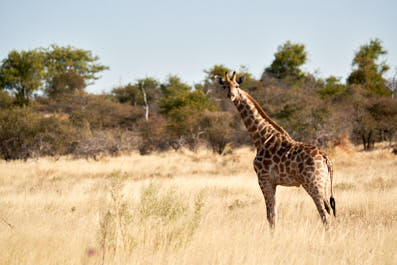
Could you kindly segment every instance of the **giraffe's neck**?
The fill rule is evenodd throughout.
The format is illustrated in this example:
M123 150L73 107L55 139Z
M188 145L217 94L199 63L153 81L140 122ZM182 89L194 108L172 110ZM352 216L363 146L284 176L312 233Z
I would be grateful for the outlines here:
M244 91L240 90L240 96L239 100L233 101L242 118L252 140L258 150L263 149L265 144L270 143L277 141L289 141L293 142L289 135L283 129L267 116L256 101Z

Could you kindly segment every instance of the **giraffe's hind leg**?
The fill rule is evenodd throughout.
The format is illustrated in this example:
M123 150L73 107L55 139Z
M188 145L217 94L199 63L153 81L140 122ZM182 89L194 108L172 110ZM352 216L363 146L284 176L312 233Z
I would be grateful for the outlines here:
M275 195L276 191L276 186L270 183L264 183L261 181L259 181L259 184L265 199L267 215L267 219L272 230L275 226L275 219L276 215L275 211L276 199Z
M328 189L329 182L326 182L325 184L324 191L324 195L323 200L325 209L329 215L330 214L332 213L330 213L331 209L330 202L326 199L329 198Z
M330 209L329 202L325 199L323 200L325 209L326 210L329 215L330 213Z
M328 227L328 222L327 218L326 211L329 212L329 210L330 210L328 206L325 202L324 195L321 188L317 186L313 183L314 184L307 184L303 185L304 188L307 192L312 198L316 206L322 221L325 226ZM327 206L328 207L328 211L327 208Z

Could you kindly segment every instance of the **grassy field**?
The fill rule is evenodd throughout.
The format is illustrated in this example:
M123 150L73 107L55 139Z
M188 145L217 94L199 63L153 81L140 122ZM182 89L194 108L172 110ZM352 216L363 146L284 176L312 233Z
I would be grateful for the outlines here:
M196 152L172 152L142 156L134 154L117 157L106 157L99 161L73 160L68 158L31 160L26 162L0 162L0 264L397 264L397 158L386 149L381 149L371 152L358 152L353 148L337 149L330 154L335 164L334 190L338 218L331 218L330 229L325 232L313 202L302 188L289 188L279 187L277 191L277 214L276 228L273 233L268 229L264 201L252 165L255 152L246 148L237 150L229 156L218 156L204 150Z

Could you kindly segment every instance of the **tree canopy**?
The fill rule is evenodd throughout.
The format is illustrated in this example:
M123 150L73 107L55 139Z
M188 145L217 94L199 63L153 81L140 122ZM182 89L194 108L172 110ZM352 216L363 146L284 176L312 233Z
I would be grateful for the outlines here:
M149 77L136 80L136 82L132 83L128 83L128 84L120 87L114 88L112 91L113 96L121 103L129 103L134 106L140 106L144 105L144 101L143 90L147 95L147 100L149 104L153 102L158 97L160 92L159 83L156 79Z
M320 97L324 99L335 95L347 89L345 84L341 83L341 78L333 76L330 76L324 80L321 80L321 85L317 92L318 93Z
M64 47L52 45L48 48L42 48L26 51L11 51L3 61L0 67L0 88L8 90L16 94L15 103L19 105L25 105L29 104L32 93L40 89L46 92L50 96L55 96L61 93L69 92L77 90L82 90L89 84L101 76L97 74L109 68L99 63L98 64L99 57L92 55L91 51L75 48L70 46Z
M4 144L0 146L0 157L12 159L19 157L27 158L39 154L97 154L107 150L113 154L119 150L131 150L136 147L141 153L172 148L177 149L183 146L193 149L205 143L218 153L223 153L227 145L239 146L252 143L235 105L226 98L226 90L216 82L216 76L224 77L225 73L235 70L221 64L216 64L204 70L205 76L203 81L192 85L185 82L178 76L172 75L162 82L150 77L141 78L113 89L110 94L90 94L83 89L100 77L100 73L109 68L99 63L99 58L90 51L67 46L52 46L26 51L11 51L0 65L0 130ZM330 147L341 135L348 135L352 142L363 144L365 150L373 149L375 142L388 140L391 146L397 133L397 102L389 92L395 90L395 77L386 83L384 76L389 67L382 59L386 52L380 40L376 39L362 46L354 54L351 74L346 82L332 75L322 78L301 68L308 57L304 45L293 43L289 41L278 47L274 60L265 70L261 78L257 79L242 65L237 72L238 76L245 75L246 81L240 87L254 97L267 114L285 129L297 141L308 142ZM10 144L9 139L18 140ZM52 127L57 128L55 134Z
M391 90L387 90L386 81L383 76L388 70L389 66L384 61L378 62L381 56L382 56L388 53L382 46L382 42L378 39L372 39L369 44L363 44L360 48L356 53L352 62L353 69L352 73L348 77L347 81L349 85L359 85L369 92L373 94L382 95L389 95Z
M39 50L25 51L20 51L12 50L2 62L0 69L0 87L16 94L16 103L19 105L25 105L29 104L32 93L41 87L45 69L44 66L43 55Z
M278 47L278 51L274 54L275 58L270 66L265 69L265 73L269 74L279 79L283 79L289 77L299 79L304 76L303 71L299 68L306 63L307 57L307 53L303 44L295 44L289 41L288 41L283 45Z
M199 90L192 90L192 87L187 84L182 82L180 78L176 76L170 76L167 82L161 86L164 97L160 101L160 109L163 114L167 115L179 110L187 107L199 112L208 109L214 109L214 105L210 101L206 94Z
M76 90L82 90L94 80L100 79L99 73L110 68L97 62L100 58L98 56L94 56L91 51L76 48L69 46L64 47L55 45L51 45L48 49L40 49L44 56L44 62L46 69L45 79L46 81L46 92L50 95L56 95L60 93Z

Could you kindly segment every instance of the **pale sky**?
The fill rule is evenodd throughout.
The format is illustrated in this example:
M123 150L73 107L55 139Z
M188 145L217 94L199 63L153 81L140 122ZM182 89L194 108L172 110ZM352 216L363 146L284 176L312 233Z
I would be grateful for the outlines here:
M288 40L304 44L308 53L308 62L303 67L305 71L316 73L321 77L335 75L345 79L351 71L351 61L358 48L373 38L382 39L384 48L389 52L384 58L392 68L388 75L392 75L397 64L397 1L389 0L369 1L365 0L323 1L316 0L304 1L283 0L273 1L216 1L202 0L198 1L182 0L162 1L106 0L0 0L0 60L4 59L12 49L27 50L56 44L62 46L69 45L91 51L100 58L101 63L110 67L95 84L88 87L87 91L98 93L104 91L108 92L114 87L148 76L154 77L164 82L169 74L177 75L189 84L200 83L204 78L203 69L208 69L215 64L223 64L237 71L241 65L245 65L256 78L260 77L263 71L272 61L277 48Z

